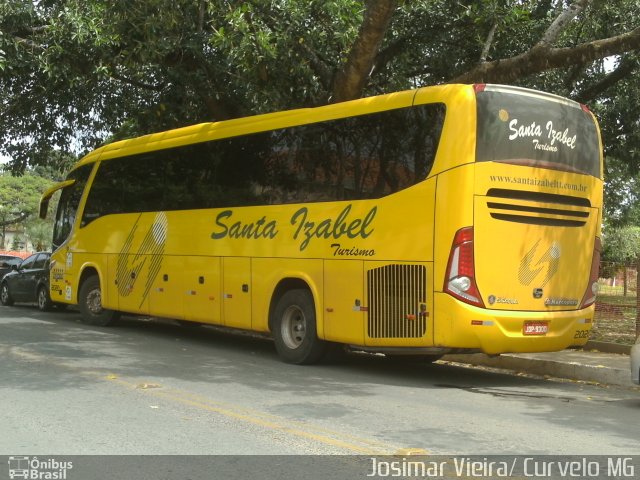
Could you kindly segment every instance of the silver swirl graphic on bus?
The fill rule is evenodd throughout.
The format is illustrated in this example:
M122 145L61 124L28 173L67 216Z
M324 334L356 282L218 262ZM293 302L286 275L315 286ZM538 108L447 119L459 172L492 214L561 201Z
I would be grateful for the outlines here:
M161 268L167 236L168 224L165 212L158 212L153 223L147 231L142 234L144 236L136 252L132 252L132 248L140 234L139 223L143 214L140 214L124 243L123 247L119 253L117 263L116 282L119 295L126 298L132 294L138 281L146 270L146 278L140 301L140 307L142 307Z
M559 244L554 242L544 254L540 258L533 266L536 256L536 252L541 241L542 240L538 240L522 259L520 263L519 274L519 280L521 284L528 286L539 276L546 266L547 271L539 288L544 287L553 277L557 272L559 267L561 254L561 249Z

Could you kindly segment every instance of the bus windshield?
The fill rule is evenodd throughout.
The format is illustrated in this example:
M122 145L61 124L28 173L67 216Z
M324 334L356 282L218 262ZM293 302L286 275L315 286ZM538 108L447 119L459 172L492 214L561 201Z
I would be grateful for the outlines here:
M510 89L506 87L488 86L477 94L477 141L476 160L510 163L561 170L601 177L599 136L595 122L591 114L581 108L580 104L563 98L521 89Z
M60 247L68 238L73 228L76 218L79 203L93 165L86 165L71 172L68 176L68 180L76 180L75 182L65 187L62 191L58 205L54 227L52 246L54 250Z

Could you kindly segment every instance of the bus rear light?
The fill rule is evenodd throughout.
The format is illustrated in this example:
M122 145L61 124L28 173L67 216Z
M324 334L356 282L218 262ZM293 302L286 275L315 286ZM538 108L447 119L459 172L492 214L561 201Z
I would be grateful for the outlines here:
M581 304L581 308L586 308L593 304L596 300L598 289L598 283L600 258L602 247L600 238L596 237L595 241L589 280L586 291Z
M484 307L475 279L473 227L467 227L459 230L455 235L449 258L445 279L444 291L464 302L475 306Z
M482 83L484 84L474 84L474 89L476 94L482 92L486 89L486 84Z

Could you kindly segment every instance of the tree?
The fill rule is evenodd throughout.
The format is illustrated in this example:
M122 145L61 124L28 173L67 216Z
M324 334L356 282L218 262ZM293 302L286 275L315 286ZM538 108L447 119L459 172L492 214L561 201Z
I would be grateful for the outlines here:
M638 171L639 160L638 103L627 101L640 95L638 60L640 14L635 0L543 0L412 0L252 0L238 3L227 0L121 0L109 3L99 0L5 0L0 7L0 83L3 94L0 104L0 152L11 155L13 171L20 172L30 165L48 165L51 148L65 152L93 148L107 138L116 139L190 124L288 108L319 105L377 93L444 82L505 82L537 87L594 104L607 124L603 130L607 148ZM602 59L616 55L612 66Z
M606 178L605 193L605 217L607 226L614 229L618 229L626 225L640 225L640 174L635 171L636 166L630 164L613 156L607 157L605 177Z
M41 177L29 174L18 177L7 174L0 175L0 227L1 231L0 250L6 247L5 242L6 228L13 225L24 224L26 220L37 215L39 199L43 191L51 185L51 181Z
M634 263L636 266L637 277L636 278L636 337L640 336L640 226L626 226L624 227L611 229L606 232L605 239L604 258L608 260L628 264Z
M51 246L51 240L53 236L53 228L51 222L37 218L28 221L25 225L26 234L35 251L47 251Z

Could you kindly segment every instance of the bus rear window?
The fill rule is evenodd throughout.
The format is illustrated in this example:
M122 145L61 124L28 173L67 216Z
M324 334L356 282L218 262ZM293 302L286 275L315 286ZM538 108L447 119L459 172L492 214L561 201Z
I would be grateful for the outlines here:
M578 103L558 97L515 88L488 87L477 95L478 123L477 132L476 161L492 161L569 171L601 177L600 160L600 150L597 128L592 116L581 108Z

